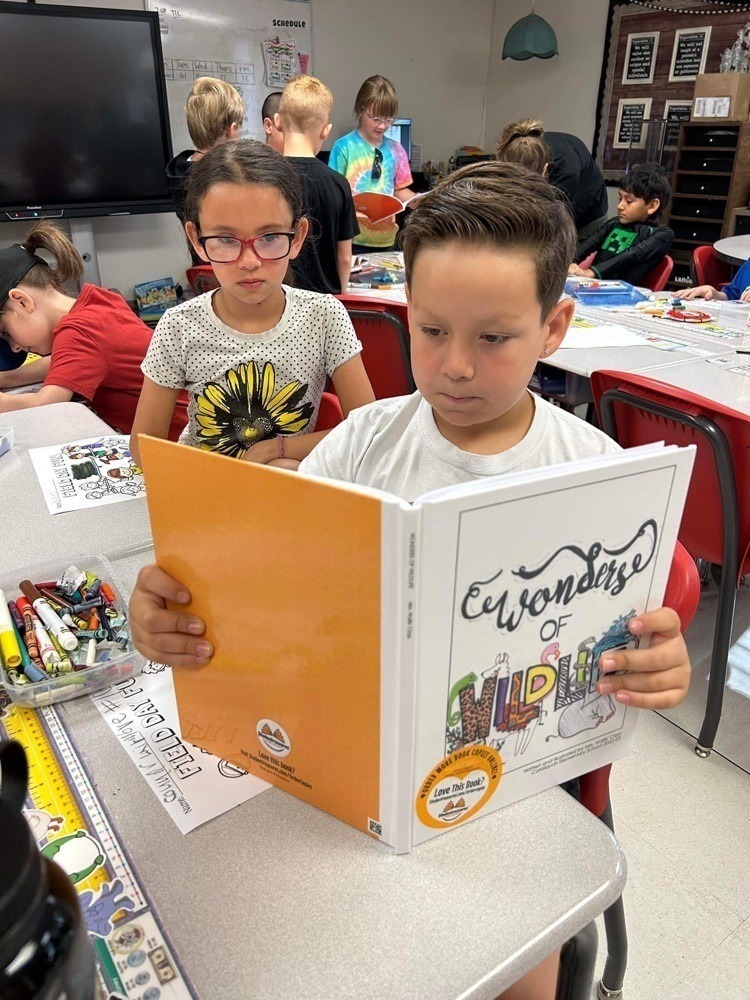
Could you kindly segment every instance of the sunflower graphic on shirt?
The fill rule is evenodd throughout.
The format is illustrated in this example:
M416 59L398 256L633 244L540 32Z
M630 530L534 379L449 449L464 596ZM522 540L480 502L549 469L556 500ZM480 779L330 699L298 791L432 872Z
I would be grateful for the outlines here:
M266 438L281 434L290 435L306 429L314 410L312 402L303 402L308 386L297 381L290 382L278 389L274 365L267 361L261 366L255 361L227 371L223 381L208 382L196 398L196 434L200 447L233 457L239 457L254 444Z

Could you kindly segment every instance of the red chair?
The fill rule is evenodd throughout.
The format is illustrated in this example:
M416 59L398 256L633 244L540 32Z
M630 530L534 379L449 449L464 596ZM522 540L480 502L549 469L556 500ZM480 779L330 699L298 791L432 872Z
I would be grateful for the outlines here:
M321 400L315 427L315 431L330 430L342 422L344 418L342 409L338 398L335 394L328 392L323 392Z
M719 289L724 285L732 281L732 266L720 258L711 245L704 245L696 248L693 252L691 264L691 281L694 286L707 284Z
M679 536L691 555L722 567L705 715L695 749L697 756L709 757L720 722L737 588L742 576L750 571L750 459L750 419L725 405L645 376L611 371L592 372L591 382L602 429L626 447L658 441L683 445L695 444L697 449L695 465Z
M659 292L664 290L674 267L674 260L668 255L665 256L660 263L654 267L644 279L643 284L654 292Z
M354 306L349 304L352 297L338 296L345 304L357 335L363 346L362 359L374 392L377 399L410 394L415 390L409 357L409 340L407 330L402 322L391 310L389 305L376 301L369 303L367 299L358 298Z
M191 288L196 296L219 287L219 283L215 275L213 268L208 264L203 264L190 267L186 271L186 277Z
M603 913L608 954L596 996L619 997L622 990L627 963L627 934L622 896ZM663 604L673 608L679 616L682 632L686 630L693 617L698 605L700 594L700 580L695 562L685 548L678 542L676 546ZM587 809L600 818L614 833L614 827L609 794L609 780L611 764L584 775L580 779L580 801Z
M353 292L348 292L335 296L344 304L347 309L362 310L367 310L392 313L399 319L407 330L409 326L408 317L408 310L405 303L390 298L378 298Z

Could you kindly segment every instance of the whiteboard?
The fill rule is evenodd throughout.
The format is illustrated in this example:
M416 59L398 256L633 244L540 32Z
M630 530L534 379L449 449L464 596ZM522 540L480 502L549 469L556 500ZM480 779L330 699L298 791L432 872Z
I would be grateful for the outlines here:
M243 135L264 139L260 111L265 98L270 92L282 90L288 78L311 70L311 0L209 0L178 0L170 5L146 0L145 9L158 12L159 16L174 153L193 147L185 121L184 106L194 80L202 76L210 76L230 82L242 96L246 107L246 118L242 131Z

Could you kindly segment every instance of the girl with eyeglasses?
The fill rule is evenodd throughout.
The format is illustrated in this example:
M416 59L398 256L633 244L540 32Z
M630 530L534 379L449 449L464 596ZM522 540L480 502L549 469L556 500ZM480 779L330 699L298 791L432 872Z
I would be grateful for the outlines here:
M0 393L0 413L48 404L83 401L112 428L125 434L131 431L143 379L141 366L152 336L151 330L138 318L120 294L85 282L76 296L70 294L71 286L78 287L84 271L83 260L67 236L49 221L39 221L28 231L23 242L0 250L0 390L43 382L42 388L36 393L16 394ZM163 436L176 439L186 422L185 398L176 399L163 430ZM28 353L38 354L42 357L24 364ZM38 250L52 258L55 266L51 267Z
M330 153L329 166L345 176L354 194L365 192L376 192L394 196L403 202L413 197L412 178L407 153L400 144L384 134L392 126L398 111L398 101L392 82L377 74L367 79L360 88L355 100L354 112L357 119L357 128L336 141ZM365 215L358 213L360 234L353 248L355 253L390 250L394 248L398 229L394 215L379 222L371 222Z
M188 423L180 439L184 443L265 464L296 465L326 433L314 431L322 393L330 376L344 413L375 399L360 356L361 347L344 306L334 296L296 289L284 283L291 260L297 257L308 233L300 181L293 167L269 146L249 139L215 146L191 168L186 199L186 233L201 260L212 265L220 287L169 310L159 322L142 367L145 378L133 428L131 451L138 456L137 433L165 437L179 391L188 389Z

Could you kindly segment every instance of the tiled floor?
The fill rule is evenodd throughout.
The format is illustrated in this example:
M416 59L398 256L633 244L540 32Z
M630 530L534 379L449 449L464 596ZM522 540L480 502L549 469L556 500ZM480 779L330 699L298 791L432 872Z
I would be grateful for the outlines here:
M616 831L628 858L628 881L624 899L630 946L624 998L634 1000L750 1000L750 700L728 691L714 755L701 761L693 752L703 713L717 593L714 586L704 592L698 614L686 636L693 666L692 691L680 707L662 715L643 713L631 755L614 766L611 785ZM735 622L737 635L750 625L750 591L742 589L739 596ZM604 961L604 933L600 925L600 971Z

